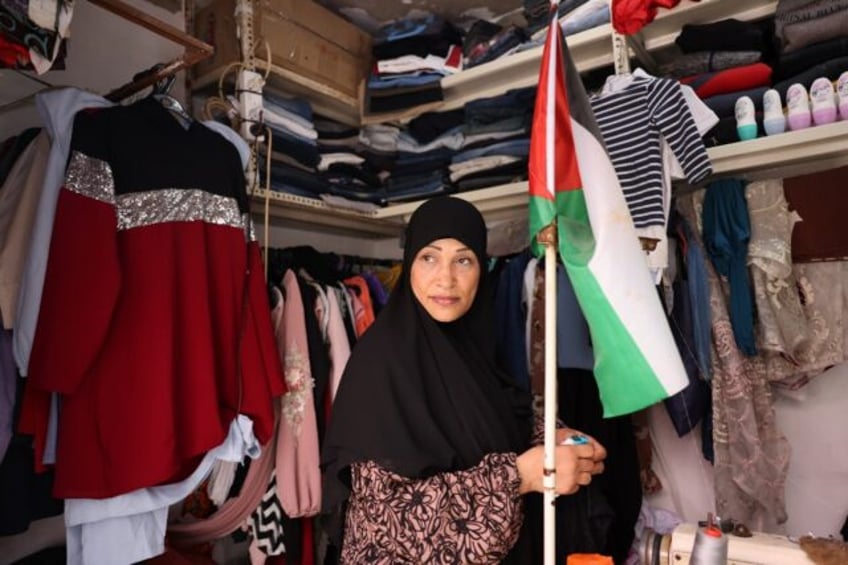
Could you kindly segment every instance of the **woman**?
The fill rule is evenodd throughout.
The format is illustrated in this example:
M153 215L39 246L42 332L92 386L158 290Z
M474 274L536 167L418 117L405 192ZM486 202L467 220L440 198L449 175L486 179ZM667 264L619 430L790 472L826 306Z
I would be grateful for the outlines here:
M529 397L495 366L489 288L485 270L486 228L481 214L465 200L441 196L422 204L412 216L406 234L402 275L387 306L356 346L349 361L336 398L321 460L325 472L324 509L343 513L344 525L341 559L342 563L495 563L522 560L510 552L518 540L523 520L522 494L542 491L543 448L531 445L534 421ZM557 493L571 494L603 469L604 448L592 439L588 445L556 447ZM575 431L559 430L560 440Z

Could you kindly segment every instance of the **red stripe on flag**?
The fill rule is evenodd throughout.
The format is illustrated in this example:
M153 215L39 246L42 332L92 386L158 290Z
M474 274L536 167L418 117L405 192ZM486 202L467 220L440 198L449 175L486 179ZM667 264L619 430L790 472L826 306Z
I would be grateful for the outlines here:
M529 190L531 196L553 199L557 192L581 189L582 184L574 147L568 99L566 90L563 38L558 19L554 16L550 24L543 54L532 125L528 168Z

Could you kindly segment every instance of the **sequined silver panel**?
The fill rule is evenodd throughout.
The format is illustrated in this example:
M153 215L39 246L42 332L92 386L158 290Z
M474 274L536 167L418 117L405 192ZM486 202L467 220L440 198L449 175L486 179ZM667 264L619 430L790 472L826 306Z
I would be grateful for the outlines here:
M247 241L256 241L257 237L256 236L255 227L251 217L249 214L246 213L242 215L242 219L244 223L245 229L245 236Z
M244 229L245 225L237 203L235 199L213 194L197 189L161 189L157 190L118 195L118 229L123 230L161 223L172 222L202 221L213 224L229 226Z
M66 174L64 187L81 195L114 205L115 201L113 176L109 164L104 161L87 156L75 150L72 155Z

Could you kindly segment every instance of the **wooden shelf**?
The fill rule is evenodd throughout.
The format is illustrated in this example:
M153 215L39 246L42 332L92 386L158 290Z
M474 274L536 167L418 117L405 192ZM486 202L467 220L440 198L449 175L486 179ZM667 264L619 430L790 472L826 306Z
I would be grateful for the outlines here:
M272 65L266 84L266 88L272 91L289 96L299 97L309 101L314 112L348 125L359 128L360 122L360 107L358 99L318 81L313 80L276 65ZM193 92L216 89L224 69L222 68L195 78L192 85ZM234 71L224 80L227 87L225 93L232 93L235 76Z

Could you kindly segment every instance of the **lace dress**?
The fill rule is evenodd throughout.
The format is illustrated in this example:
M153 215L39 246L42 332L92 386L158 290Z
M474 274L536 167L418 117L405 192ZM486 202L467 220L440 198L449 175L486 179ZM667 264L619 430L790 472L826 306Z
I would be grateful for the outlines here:
M717 511L720 516L750 523L764 513L778 523L785 522L787 516L785 507L784 488L790 456L790 444L776 426L772 395L765 364L760 356L746 357L737 347L729 316L727 302L728 290L726 282L720 280L711 264L706 264L710 294L710 304L712 335L712 357L713 437L715 457L714 471ZM700 219L704 193L700 191L678 199L678 208L690 224L701 227Z

